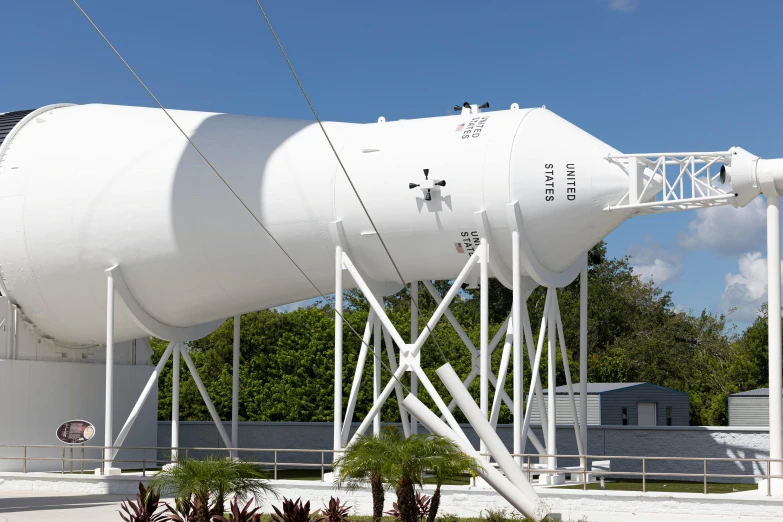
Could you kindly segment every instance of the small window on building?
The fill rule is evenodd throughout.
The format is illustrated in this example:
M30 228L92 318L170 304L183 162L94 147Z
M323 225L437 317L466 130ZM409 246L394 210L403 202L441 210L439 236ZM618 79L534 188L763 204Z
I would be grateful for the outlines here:
M622 408L622 425L628 425L628 408Z
M672 426L672 407L667 405L666 410L666 425L668 426Z

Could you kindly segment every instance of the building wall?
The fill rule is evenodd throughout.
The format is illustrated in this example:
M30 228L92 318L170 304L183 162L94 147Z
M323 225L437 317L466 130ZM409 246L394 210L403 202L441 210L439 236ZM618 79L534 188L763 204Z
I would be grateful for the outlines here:
M769 434L765 429L720 427L685 427L588 426L588 454L600 456L629 456L715 458L767 458L769 454ZM255 422L240 424L239 445L243 447L264 448L331 449L333 424L329 423L292 423ZM224 447L212 422L182 422L180 428L180 447ZM654 460L646 463L647 472L659 472L702 473L704 462L699 460L686 462ZM708 473L744 474L763 473L763 465L734 461L708 463ZM557 426L558 453L576 455L577 451L573 426ZM279 451L278 456L279 467L285 467L284 462L308 462L320 469L321 452L308 454ZM641 472L641 460L633 461L614 459L611 470L619 472ZM158 426L158 441L163 448L170 444L171 422L159 421ZM255 453L247 452L239 456L245 459L270 463L274 457L273 452ZM508 448L512 448L513 426L499 425L498 433ZM462 425L465 432L477 448L478 438L469 425ZM562 458L559 464L563 466L578 465L578 459ZM726 478L720 481L750 482L754 479ZM528 441L525 452L535 454L534 447ZM544 441L540 427L536 426L531 429ZM160 451L160 459L166 458L168 451ZM330 453L326 452L324 460L328 467ZM226 430L230 433L230 423L225 423ZM699 476L689 479L699 481Z
M672 406L672 426L689 426L689 394L678 392L653 385L645 384L641 385L600 394L601 400L601 424L606 425L622 425L622 409L627 407L629 416L628 425L633 426L638 425L638 412L637 403L642 402L653 402L657 404L657 426L666 426L666 406Z
M556 395L556 424L573 424L571 409L570 399L567 395ZM600 400L598 395L587 395L587 413L588 425L596 425L601 424L600 411ZM531 409L531 424L541 424L540 414L538 408L538 401L534 398ZM581 420L580 405L580 394L575 393L575 397L577 412L577 418ZM545 400L545 411L548 411L547 394L544 394Z
M729 414L729 426L767 427L769 424L769 398L761 396L757 397L753 396L730 396L728 400Z
M15 360L0 360L0 444L57 445L54 449L28 449L28 457L62 458L62 445L55 435L56 429L64 422L77 419L86 420L96 425L96 434L86 447L104 444L105 364ZM147 365L116 365L115 371L113 435L115 439L155 367ZM123 445L141 447L157 445L157 394L152 392ZM27 471L61 470L62 460L50 461L28 461ZM0 471L23 471L23 461L0 460ZM7 457L22 457L23 448L0 448L0 455ZM142 459L140 451L120 450L117 459ZM100 451L86 449L85 458L100 458ZM140 463L116 463L117 467L138 468ZM98 468L100 463L85 463L85 469ZM76 449L73 457L79 458L82 450ZM79 469L81 463L75 463L74 468Z

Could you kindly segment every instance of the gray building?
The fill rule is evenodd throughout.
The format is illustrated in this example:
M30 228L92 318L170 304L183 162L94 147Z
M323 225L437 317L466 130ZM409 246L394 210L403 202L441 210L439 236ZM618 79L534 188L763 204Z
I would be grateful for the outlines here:
M649 383L587 383L587 425L675 426L689 426L689 394ZM570 403L566 386L558 386L556 390L556 424L573 424ZM540 424L537 401L534 400L531 410L531 424ZM579 384L573 384L578 416L580 400Z
M769 388L756 389L729 395L728 402L728 408L729 426L766 427L769 425Z

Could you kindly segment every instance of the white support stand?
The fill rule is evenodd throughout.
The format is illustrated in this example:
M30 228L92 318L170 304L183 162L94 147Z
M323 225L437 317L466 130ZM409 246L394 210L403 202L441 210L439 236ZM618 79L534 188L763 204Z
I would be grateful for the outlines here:
M781 336L782 329L781 322L780 217L780 196L767 194L767 254L768 276L768 334L769 356L769 413L770 459L783 459L783 399L781 393L783 389L783 346ZM773 494L783 494L783 478L774 478L769 488ZM771 475L783 476L783 462L771 462L770 467Z
M588 265L587 259L580 275L580 418L581 432L582 442L585 454L589 452L588 444L587 415L587 395L588 373L588 346L587 342L588 298ZM587 458L582 459L582 465L586 470L588 466Z
M419 313L418 309L419 301L419 281L414 281L410 283L411 301L411 323L410 340L411 344L414 343L419 334L418 319ZM410 378L410 387L411 393L414 397L418 397L418 378L415 373L411 373ZM410 423L410 428L411 434L418 434L418 422L415 417L411 414Z
M343 442L341 425L342 413L342 384L343 362L343 321L342 317L343 309L343 277L342 258L343 252L340 245L336 245L335 250L335 345L334 402L334 421L333 444L333 459L337 459L340 455L336 452L342 449ZM361 348L366 357L366 342ZM349 404L349 409L352 417L353 409ZM350 422L350 416L347 421Z
M579 278L579 412L580 410L579 420L582 430L582 445L584 448L585 456L589 451L587 444L587 260L585 260L585 265ZM582 467L587 468L587 457L582 460Z
M185 343L209 335L225 321L217 321L190 327L176 327L160 322L145 311L136 300L125 282L119 264L106 270L107 282L106 402L105 417L104 458L103 475L118 475L121 470L112 467L112 462L118 452L173 350L183 356L227 447L232 447L230 441L201 380L185 348ZM112 441L113 401L113 368L115 304L116 297L119 297L125 309L134 323L151 336L167 340L169 344L116 439ZM178 447L179 421L179 357L175 355L172 407L172 449ZM101 474L101 468L96 468L96 474ZM172 457L176 459L176 451L172 451Z
M115 475L120 474L120 469L112 467L113 451L111 447L113 442L113 391L114 359L114 322L115 314L114 309L115 301L114 290L115 292L114 278L110 269L107 273L107 315L106 338L105 386L105 403L104 432L104 457L105 461L103 469L103 475Z
M172 407L171 456L172 462L176 462L178 457L179 439L179 418L180 410L179 406L180 392L180 378L181 350L179 342L175 344L172 356L173 360L172 387Z
M240 367L240 346L241 324L241 316L238 315L233 317L233 356L232 379L232 405L231 436L231 444L234 449L231 453L232 458L237 459L239 454L236 450L239 446L239 389Z
M489 335L488 317L489 295L489 280L488 275L489 265L489 246L487 236L481 238L480 244L480 315L480 408L484 419L488 419L488 405L489 359L490 355L489 350ZM480 451L482 454L487 452L487 448L482 438L480 445ZM490 460L487 456L485 460ZM502 390L499 386L498 391Z
M376 315L374 327L373 340L373 402L378 401L381 387L381 364L380 366L381 356L382 330L380 318ZM381 410L379 408L373 419L373 435L379 435L381 431ZM399 382L394 382L395 390Z

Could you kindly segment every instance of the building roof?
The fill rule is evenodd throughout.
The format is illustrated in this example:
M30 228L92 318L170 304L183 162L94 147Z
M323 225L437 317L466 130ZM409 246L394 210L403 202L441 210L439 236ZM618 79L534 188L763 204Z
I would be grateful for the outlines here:
M587 395L597 395L612 392L643 385L655 387L677 393L685 393L680 391L644 382L639 382L635 383L587 383ZM566 385L556 387L556 394L560 395L569 393ZM580 383L573 383L574 394L577 395L580 393ZM543 390L545 395L547 392L546 388Z
M742 392L736 393L730 395L731 397L742 396L769 397L769 388L760 388L758 389L750 390ZM783 394L783 389L782 392Z

